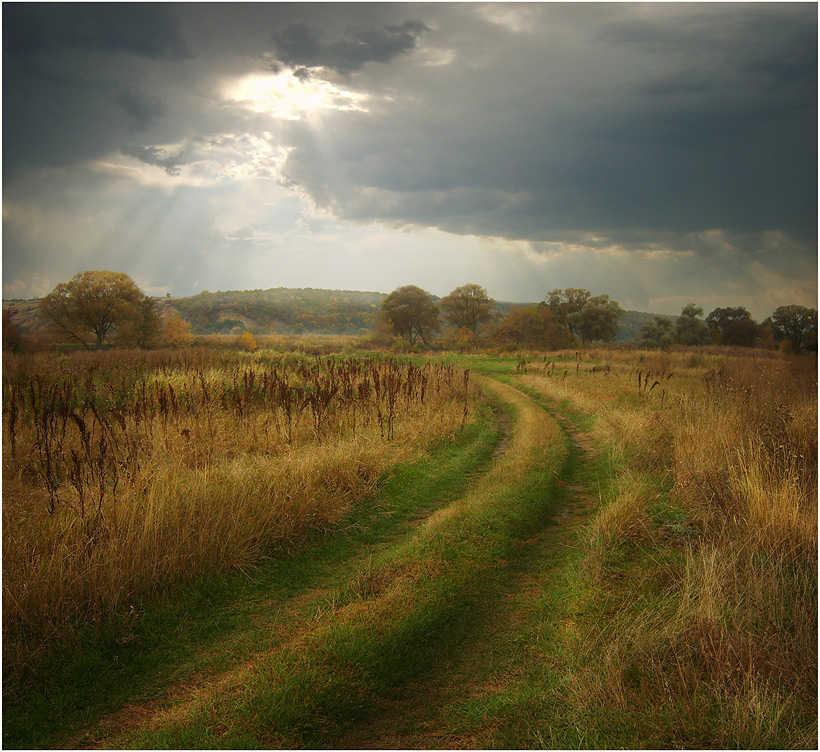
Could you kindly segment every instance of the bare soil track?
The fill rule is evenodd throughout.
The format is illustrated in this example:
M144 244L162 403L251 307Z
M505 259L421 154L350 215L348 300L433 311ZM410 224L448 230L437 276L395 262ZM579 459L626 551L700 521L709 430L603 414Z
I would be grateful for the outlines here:
M371 698L368 709L352 724L330 723L317 738L328 748L475 748L499 746L498 721L483 722L471 716L471 709L515 691L535 648L528 636L535 630L551 629L567 615L549 599L568 553L578 545L578 532L597 499L579 471L592 447L589 437L562 417L553 416L521 390L494 380L482 379L483 386L515 414L514 422L505 412L498 416L502 438L487 470L470 478L462 496L447 506L405 525L399 540L426 540L451 518L466 514L508 484L524 484L533 457L564 441L570 460L545 492L559 501L540 527L517 541L515 553L499 564L499 584L481 608L482 614L466 621L457 650L438 655L426 670ZM264 649L242 657L230 669L195 673L165 691L165 696L146 703L128 705L91 727L68 746L101 747L128 746L134 732L153 733L197 723L197 708L220 706L220 698L249 696L268 662L280 651L297 652L335 622L352 618L390 617L397 591L423 586L424 577L400 576L396 582L370 584L365 558L400 542L383 540L356 561L344 575L356 588L373 587L366 607L337 601L340 572L307 591L261 604L253 620L256 628L271 635ZM226 730L237 720L230 714L214 720L212 728ZM560 654L536 656L543 665L560 665ZM417 563L409 562L405 571L410 572ZM400 561L395 571L403 572Z

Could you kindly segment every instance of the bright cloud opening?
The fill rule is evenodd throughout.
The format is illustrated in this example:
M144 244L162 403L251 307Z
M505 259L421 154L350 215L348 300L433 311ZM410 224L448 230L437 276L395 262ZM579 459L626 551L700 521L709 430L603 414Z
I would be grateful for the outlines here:
M367 95L342 89L327 81L316 78L300 78L286 70L276 74L251 74L229 84L223 91L223 95L227 100L241 103L253 112L266 113L283 119L298 120L313 111L324 109L367 111L363 104L368 99Z

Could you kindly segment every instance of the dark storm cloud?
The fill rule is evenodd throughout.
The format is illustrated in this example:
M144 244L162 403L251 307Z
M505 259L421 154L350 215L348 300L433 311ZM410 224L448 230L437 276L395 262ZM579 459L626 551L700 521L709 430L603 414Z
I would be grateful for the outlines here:
M190 56L178 22L168 8L155 4L25 4L7 3L3 5L3 59L4 177L26 166L67 165L106 153L123 141L123 134L143 132L165 112L163 100L142 88L138 69L112 65L112 55L130 55L143 60L174 61Z
M112 98L133 120L137 130L144 130L155 120L163 114L165 107L159 98L146 94L135 87L125 86L126 87L116 86L114 90Z
M187 162L182 153L170 155L166 155L163 151L155 147L141 147L134 142L123 147L120 152L124 155L132 157L146 164L152 165L160 167L170 175L175 175L179 173L179 167Z
M401 24L355 31L340 39L330 40L318 29L305 23L289 24L284 30L273 35L276 60L288 66L326 67L343 74L348 74L360 69L369 62L388 63L396 57L413 49L421 35L430 29L419 21L409 20Z
M327 131L336 160L332 175L320 168L329 147L304 131L297 133L285 170L290 180L305 187L316 201L344 218L434 225L447 231L540 240L590 228L609 234L642 228L654 231L694 232L718 226L736 232L786 228L805 237L816 237L817 171L816 78L809 73L817 58L815 6L627 6L608 9L599 29L594 20L579 26L562 6L554 29L551 5L535 6L532 33L477 32L489 43L470 60L404 78L406 101L367 113L338 113Z
M184 58L190 54L182 37L179 22L169 9L159 4L123 3L43 3L6 3L3 7L3 33L4 51L19 60L27 61L40 54L60 49L83 49L104 52L127 52L149 58L162 59Z
M677 285L685 296L707 277L715 295L729 289L750 295L752 271L763 269L782 302L816 272L817 186L817 6L807 3L247 3L6 5L4 14L4 181L16 224L17 257L25 260L39 243L44 269L55 254L42 238L65 238L76 224L79 249L97 221L113 225L98 247L162 248L161 259L146 249L143 262L173 277L176 245L193 257L207 246L228 253L267 238L287 246L296 215L312 218L309 202L327 210L325 234L348 238L367 227L438 228L452 234L487 236L486 246L535 250L534 268L562 273L552 286L595 286L587 277L626 291L642 273L646 291L660 280L670 300ZM142 204L150 208L126 247L118 238L118 229ZM467 247L475 239L446 237ZM286 194L289 211L275 214ZM32 229L51 222L51 234Z

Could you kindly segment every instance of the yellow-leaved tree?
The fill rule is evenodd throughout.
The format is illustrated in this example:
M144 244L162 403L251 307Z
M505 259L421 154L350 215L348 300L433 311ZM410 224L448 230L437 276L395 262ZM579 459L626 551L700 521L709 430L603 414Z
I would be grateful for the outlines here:
M151 303L127 274L102 270L78 273L68 282L58 284L51 293L42 298L39 304L39 311L64 338L77 341L89 350L89 340L92 336L98 349L102 348L106 336L113 330L141 330L145 318L153 309Z
M164 335L164 340L167 345L174 348L185 347L193 344L194 338L191 332L191 324L179 315L172 315L165 320Z
M246 330L238 339L237 344L243 349L249 352L255 352L258 348L257 342L250 331Z

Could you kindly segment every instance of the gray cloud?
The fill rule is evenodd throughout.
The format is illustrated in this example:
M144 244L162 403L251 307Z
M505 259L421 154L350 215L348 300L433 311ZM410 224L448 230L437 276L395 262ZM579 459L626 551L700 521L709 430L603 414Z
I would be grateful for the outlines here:
M805 31L817 28L815 7L763 8L686 6L684 22L667 17L613 21L613 10L606 15L602 27L573 25L562 8L562 24L552 30L549 6L543 6L534 33L492 38L490 59L477 55L467 63L407 73L403 80L405 97L368 113L337 113L326 131L335 157L332 174L321 168L328 146L306 131L296 132L286 168L287 177L341 217L434 225L448 231L540 240L590 228L608 232L642 228L657 231L693 232L718 227L736 232L786 229L807 238L816 236L816 88L803 63L817 60L817 39ZM797 61L800 74L785 86L772 86L775 75L784 75L782 61ZM636 7L628 5L621 13L631 17Z
M146 131L166 110L161 98L143 90L144 74L128 60L176 61L190 56L178 20L168 7L156 4L48 4L8 3L3 6L3 95L6 142L12 132L16 148L4 150L4 177L28 165L67 165L108 151L122 140L122 134Z
M329 68L343 74L348 74L360 69L369 62L388 63L396 57L413 49L421 35L430 29L420 21L408 20L401 24L354 31L345 37L331 41L326 41L326 36L318 29L305 23L290 24L284 30L273 35L276 60L288 66Z
M179 167L187 161L182 153L166 155L164 151L155 147L144 147L140 146L135 143L131 143L121 148L121 154L132 157L146 164L152 165L160 167L170 175L174 175L179 174Z
M8 3L3 6L3 28L4 52L21 60L28 60L37 55L60 49L82 49L103 52L126 52L154 59L175 59L187 57L190 53L182 37L179 22L170 9L160 4L128 3L47 4L27 3Z
M137 130L144 130L165 112L165 106L161 99L147 94L134 87L133 86L116 87L112 100L121 107L133 120Z

